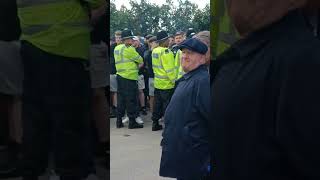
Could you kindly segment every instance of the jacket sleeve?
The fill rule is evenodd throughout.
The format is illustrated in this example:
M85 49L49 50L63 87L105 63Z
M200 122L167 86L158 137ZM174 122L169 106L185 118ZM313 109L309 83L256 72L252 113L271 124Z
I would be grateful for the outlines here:
M162 64L165 71L169 79L173 82L175 82L176 78L176 74L175 61L173 53L168 49L166 49L166 51L165 49L163 53L162 51L161 60Z
M132 56L131 60L139 64L142 64L143 63L143 59L135 49L136 48L131 47L131 58Z

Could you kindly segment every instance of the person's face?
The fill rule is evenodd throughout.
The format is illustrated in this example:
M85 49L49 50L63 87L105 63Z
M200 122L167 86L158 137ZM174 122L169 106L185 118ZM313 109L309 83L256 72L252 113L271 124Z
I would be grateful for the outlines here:
M140 43L139 41L135 40L134 40L132 45L136 48L139 47Z
M134 44L134 43L133 39L128 38L130 39L125 39L124 42L125 44L130 46Z
M121 43L121 36L116 35L115 38L116 43L119 44Z
M205 64L205 55L203 55L199 53L192 51L188 49L184 48L183 50L182 48L181 64L182 68L184 71L185 72L189 72L199 67L200 65Z
M175 40L174 40L176 44L180 44L184 39L184 36L182 35L177 35L176 37L175 35Z

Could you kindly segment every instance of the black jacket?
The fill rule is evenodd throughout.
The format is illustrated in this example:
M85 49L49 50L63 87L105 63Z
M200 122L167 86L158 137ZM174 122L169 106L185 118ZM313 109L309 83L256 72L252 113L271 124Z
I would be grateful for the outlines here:
M150 50L145 51L144 55L144 59L146 64L145 63L145 67L147 71L147 73L149 78L154 78L154 74L152 64L152 50L148 49Z
M0 3L0 40L7 41L9 41L18 40L20 36L21 31L20 28L20 24L19 19L17 15L17 5L15 0L1 0Z
M213 180L234 180L238 179L255 180L320 180L320 68L320 41L314 37L303 16L299 11L294 11L279 21L262 30L261 30L238 42L223 54L217 58L216 67L212 69L214 78L211 91L212 106L211 123L211 142L214 149L211 153L213 168Z
M116 43L115 43L111 45L110 50L110 56L109 61L110 59L110 65L111 69L110 74L116 74L115 57L114 59L114 50L117 45Z

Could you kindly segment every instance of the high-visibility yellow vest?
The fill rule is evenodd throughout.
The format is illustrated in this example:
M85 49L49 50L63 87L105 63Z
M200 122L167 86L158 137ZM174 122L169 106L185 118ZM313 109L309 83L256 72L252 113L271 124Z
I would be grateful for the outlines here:
M116 46L114 50L114 54L116 69L117 73L115 74L119 75L124 78L132 80L138 80L138 73L139 67L138 67L143 61L142 57L139 54L134 47L130 46L126 46L125 44L121 44L117 46Z
M212 49L211 53L213 53L211 55L214 59L223 52L227 49L235 42L239 39L239 37L229 18L224 0L213 0L211 5L212 9L211 10L212 18L214 22L212 28L212 32L213 36L211 36L212 40L211 39L212 44L211 49Z
M176 71L177 76L176 80L180 79L185 73L182 68L181 63L181 59L182 51L180 50L178 50L176 54L175 61L176 64L175 65L176 70L177 72Z
M174 55L172 51L170 49L162 47L158 47L152 50L152 65L154 73L154 86L155 88L163 90L170 89L174 88L175 84L176 76L177 71L176 71Z
M80 0L17 0L18 9L18 13L22 30L22 34L21 39L27 41L42 50L49 53L66 57L88 59L89 55L90 35L90 30L88 8L81 5ZM94 9L104 4L104 0L86 0L89 6Z

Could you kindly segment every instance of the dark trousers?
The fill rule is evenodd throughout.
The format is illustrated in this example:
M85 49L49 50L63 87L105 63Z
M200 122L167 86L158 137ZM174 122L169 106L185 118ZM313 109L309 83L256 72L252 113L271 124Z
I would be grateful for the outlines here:
M89 74L84 65L85 60L58 56L47 53L26 42L22 42L21 50L24 66L24 81L23 86L24 90L23 97L23 110L22 114L23 124L23 149L24 171L25 175L39 175L44 172L48 164L48 155L51 150L54 154L54 160L56 171L60 176L86 176L93 168L92 153L90 142L90 123L89 119L91 92Z
M120 119L125 115L125 110L127 110L127 114L130 119L134 119L136 117L137 113L138 99L137 101L138 88L137 81L124 78L119 75L117 75L118 90L117 93L117 118Z
M172 95L174 91L174 89L163 90L157 89L155 87L154 96L154 108L152 116L152 120L155 122L156 122L163 116L168 105L170 101Z

